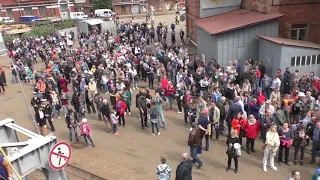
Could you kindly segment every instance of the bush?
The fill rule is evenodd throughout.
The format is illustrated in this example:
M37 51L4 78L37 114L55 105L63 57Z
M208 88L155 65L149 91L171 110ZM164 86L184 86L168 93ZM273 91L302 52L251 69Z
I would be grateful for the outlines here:
M32 27L32 30L23 34L19 36L18 34L13 35L5 34L4 32L3 37L5 43L10 42L12 42L13 39L19 37L23 38L28 37L42 36L45 37L49 35L53 35L56 31L63 29L70 28L75 26L75 23L71 20L63 20L62 22L56 25L48 24Z

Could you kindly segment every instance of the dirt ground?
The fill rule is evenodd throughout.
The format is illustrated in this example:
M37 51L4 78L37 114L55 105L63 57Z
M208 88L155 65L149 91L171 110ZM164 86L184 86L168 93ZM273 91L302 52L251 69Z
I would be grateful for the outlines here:
M160 156L165 156L172 169L172 179L174 179L176 168L180 161L181 153L190 151L187 142L189 128L183 125L183 114L177 114L177 107L175 103L174 107L174 111L166 111L165 116L167 123L167 130L161 130L161 136L150 136L151 128L144 130L140 129L140 122L138 118L138 112L135 106L135 97L137 90L134 90L133 95L132 111L131 115L126 115L126 127L119 127L119 135L115 136L106 132L105 127L103 122L97 120L97 115L92 114L87 116L92 129L92 137L96 145L95 148L90 147L85 147L82 140L78 143L71 143L73 154L70 163L92 173L96 174L109 180L149 180L158 178L155 173L156 167L160 162ZM303 180L311 179L311 174L315 171L316 165L311 166L306 163L310 160L310 155L309 151L307 152L304 166L292 166L282 165L277 172L269 169L267 173L262 171L262 159L261 140L256 140L256 154L247 155L243 150L242 155L239 159L239 172L236 176L233 171L226 172L227 161L226 150L226 139L223 135L218 141L214 140L210 140L210 149L208 152L204 151L200 158L204 162L204 166L200 170L193 166L193 179L198 180L207 180L211 179L220 180L244 180L273 179L278 180L285 179L290 175L292 170L299 170ZM22 84L24 90L27 96L27 103L25 100L21 88L19 84L11 85L11 75L7 69L7 77L8 85L6 88L6 94L0 96L0 119L10 118L15 119L17 124L33 131L36 130L26 104L29 103L32 96L31 84ZM60 120L54 118L54 124L56 128L55 136L57 136L59 141L69 141L69 132L62 116ZM9 67L11 63L9 58L5 57L0 57L0 64ZM43 64L37 64L36 69L43 69ZM294 159L292 150L290 154L290 160ZM173 21L173 14L167 22Z

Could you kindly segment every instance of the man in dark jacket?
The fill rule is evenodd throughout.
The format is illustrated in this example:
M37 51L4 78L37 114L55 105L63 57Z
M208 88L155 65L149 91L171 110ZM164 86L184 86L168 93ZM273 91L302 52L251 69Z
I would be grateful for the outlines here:
M226 117L226 110L225 105L226 99L223 95L221 98L220 96L220 100L216 103L217 108L218 107L220 111L219 127L219 133L222 133L224 130L224 125Z
M285 73L284 71L283 80L283 84L284 94L289 94L290 91L291 93L291 83L290 83L292 78L291 71L290 73L290 69L291 68L287 67Z
M193 159L193 163L198 163L198 170L203 164L203 163L199 158L197 155L197 149L199 148L200 144L200 129L196 127L195 123L192 123L191 126L192 129L189 134L188 145L189 147L190 145L190 152L191 156Z
M147 105L146 94L144 90L143 91L142 89L141 94L137 100L137 108L138 108L140 112L141 128L144 129L146 127L148 127L147 122L148 121L147 114Z
M242 108L241 105L238 104L238 102L240 99L240 98L238 95L236 98L235 96L234 102L230 107L229 109L227 121L228 131L228 132L230 136L231 127L231 123L234 117L236 117L236 115L240 112L242 112Z
M110 110L107 99L104 99L103 102L103 104L101 108L102 118L105 122L106 128L107 128L107 132L110 133L111 131L112 124L110 118Z
M193 164L191 160L189 158L188 160L188 155L187 153L183 153L181 159L182 157L182 159L181 163L177 166L176 172L176 176L175 180L192 180L192 168Z

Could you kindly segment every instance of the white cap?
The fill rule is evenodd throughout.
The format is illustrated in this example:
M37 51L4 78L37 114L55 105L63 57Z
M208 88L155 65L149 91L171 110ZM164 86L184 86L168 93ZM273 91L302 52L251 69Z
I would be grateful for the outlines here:
M85 74L89 72L87 71L86 69L84 72Z
M299 92L298 95L298 97L305 97L306 96L304 92Z
M86 117L85 119L84 117L82 120L83 123L86 123L87 121Z

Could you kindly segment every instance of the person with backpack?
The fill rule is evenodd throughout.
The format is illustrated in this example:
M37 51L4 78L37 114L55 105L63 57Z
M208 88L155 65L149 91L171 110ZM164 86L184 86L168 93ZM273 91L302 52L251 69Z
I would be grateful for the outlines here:
M150 115L151 125L152 131L151 135L154 136L155 136L154 129L155 127L157 131L157 135L160 135L159 126L158 112L157 110L156 103L153 99L151 102Z
M78 125L79 121L76 117L76 112L75 112L71 109L69 109L65 119L66 125L67 123L67 127L69 130L69 134L70 142L72 142L72 135L74 132L74 136L77 142L79 142L78 135Z

